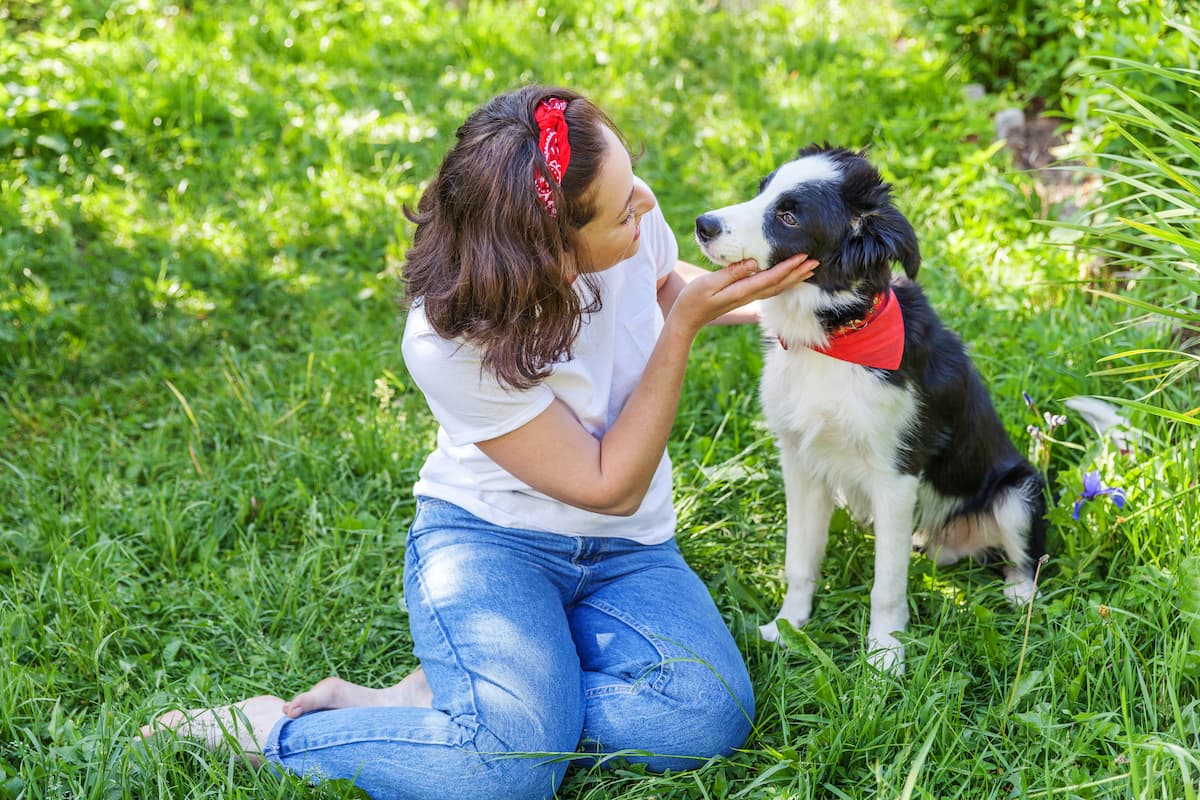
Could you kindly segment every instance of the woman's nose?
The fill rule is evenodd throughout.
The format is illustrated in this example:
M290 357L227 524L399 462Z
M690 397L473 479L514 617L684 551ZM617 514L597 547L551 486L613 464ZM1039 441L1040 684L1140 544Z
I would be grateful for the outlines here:
M656 206L656 201L652 193L644 191L640 191L635 194L633 205L636 214L640 217L651 210Z

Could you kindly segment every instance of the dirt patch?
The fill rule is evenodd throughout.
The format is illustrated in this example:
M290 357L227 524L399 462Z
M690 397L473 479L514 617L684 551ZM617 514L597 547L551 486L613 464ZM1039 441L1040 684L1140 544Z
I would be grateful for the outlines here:
M1099 177L1082 171L1083 162L1063 158L1059 155L1068 143L1062 132L1064 121L1046 113L1040 103L1034 103L1024 109L1012 108L1001 111L995 117L996 139L1003 140L1016 169L1029 172L1034 179L1033 190L1041 202L1043 216L1049 219L1076 220L1100 187Z

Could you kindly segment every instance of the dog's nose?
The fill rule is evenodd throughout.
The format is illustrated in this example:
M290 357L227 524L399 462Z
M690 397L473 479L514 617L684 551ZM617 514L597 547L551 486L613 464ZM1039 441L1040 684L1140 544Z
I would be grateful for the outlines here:
M700 242L706 242L714 238L721 233L722 227L720 219L712 214L705 214L697 217L695 224L696 236Z

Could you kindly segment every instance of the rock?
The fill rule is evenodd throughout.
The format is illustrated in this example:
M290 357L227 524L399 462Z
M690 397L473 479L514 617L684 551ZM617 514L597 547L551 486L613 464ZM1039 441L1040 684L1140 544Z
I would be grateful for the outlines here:
M997 139L1009 139L1025 127L1025 112L1019 108L1008 108L997 112L994 118L994 123Z

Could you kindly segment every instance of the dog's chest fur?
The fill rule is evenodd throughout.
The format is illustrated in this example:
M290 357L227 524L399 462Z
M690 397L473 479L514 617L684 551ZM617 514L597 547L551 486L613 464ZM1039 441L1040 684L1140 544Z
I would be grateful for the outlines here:
M824 344L815 319L811 314L797 313L805 298L794 295L763 302L763 322L769 336L760 391L764 414L771 430L811 474L822 476L832 489L841 489L849 501L882 474L897 474L899 459L907 435L916 421L920 408L912 391L881 379L872 371L813 351L805 344ZM786 350L774 339L777 334L790 343Z

